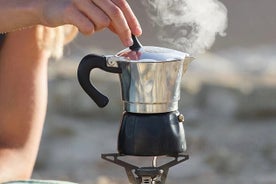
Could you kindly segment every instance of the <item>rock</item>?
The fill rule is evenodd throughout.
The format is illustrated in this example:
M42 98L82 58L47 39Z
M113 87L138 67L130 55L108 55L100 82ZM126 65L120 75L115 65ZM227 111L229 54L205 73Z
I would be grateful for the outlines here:
M223 149L216 150L212 153L207 156L205 162L214 169L217 173L231 175L239 173L242 168L243 164L243 161L242 156L241 156L238 154L225 148L221 148Z
M238 116L240 117L263 118L276 117L276 89L275 87L267 86L258 86L252 90L249 94L243 94L239 100L239 104L237 108Z
M231 117L235 116L239 102L240 95L241 95L240 91L234 88L219 85L209 84L204 84L201 89L196 99L198 105L201 110L211 114L215 114L217 116Z
M104 108L99 108L94 102L82 89L77 80L77 76L65 77L58 77L49 81L49 101L48 106L49 112L61 113L74 116L87 117L91 117L95 118L99 117L102 119L117 117L122 113L122 105L120 93L119 80L114 80L114 76L116 79L116 75L108 76L99 73L95 76L94 74L93 83L104 95L108 96L110 100L109 104Z

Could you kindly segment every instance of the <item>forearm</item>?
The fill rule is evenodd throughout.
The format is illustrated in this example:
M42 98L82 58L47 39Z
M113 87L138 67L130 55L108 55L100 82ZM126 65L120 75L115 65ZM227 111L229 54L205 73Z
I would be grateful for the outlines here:
M8 32L27 27L35 25L40 24L39 12L39 8L38 4L39 0L0 0L0 33L3 32Z
M17 32L9 33L2 48L0 55L0 130L0 183L6 180L22 179L26 179L30 177L36 157L39 145L43 125L45 116L47 100L47 64L49 53L39 47L38 43L39 41L37 36L41 34L41 29L33 27L33 28Z

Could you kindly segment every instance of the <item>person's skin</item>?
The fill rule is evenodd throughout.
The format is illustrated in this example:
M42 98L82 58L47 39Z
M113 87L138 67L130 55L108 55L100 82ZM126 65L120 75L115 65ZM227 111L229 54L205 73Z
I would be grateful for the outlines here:
M0 182L17 179L28 179L31 175L39 145L46 110L47 98L47 63L49 56L49 52L40 48L38 44L38 38L41 31L42 27L34 27L26 30L9 33L0 52L0 138Z
M47 66L50 53L45 49L41 48L41 34L43 34L44 42L50 41L52 33L50 29L44 26L54 27L66 24L74 24L83 34L91 34L104 28L107 27L117 34L125 46L131 45L131 33L137 35L141 35L141 29L136 18L125 0L29 0L0 0L0 32L9 32L0 51L0 183L11 180L30 179L32 172L39 146L46 111L47 101ZM33 26L38 24L45 25L43 26ZM13 31L23 28L23 30Z
M102 29L107 27L112 31L117 34L125 46L131 46L132 44L131 33L138 36L142 33L140 26L134 14L126 0L23 0L0 0L0 32L6 32L20 28L40 24L45 26L54 27L66 24L70 24L74 25L84 34L91 34Z

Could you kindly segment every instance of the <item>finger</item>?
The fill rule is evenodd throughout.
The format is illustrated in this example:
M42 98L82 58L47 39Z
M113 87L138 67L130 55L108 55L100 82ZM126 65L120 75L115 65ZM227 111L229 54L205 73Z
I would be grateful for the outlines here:
M67 15L65 19L65 24L70 24L74 25L78 28L80 32L87 35L90 34L94 33L95 29L94 24L83 14L75 8L71 8L67 10L68 12L64 14Z
M112 24L110 24L108 28L114 33L116 34L116 30L114 28Z
M129 5L126 0L112 0L112 2L118 6L122 11L124 15L131 30L132 34L138 36L142 34L142 30L140 25L130 6Z
M95 31L98 31L104 28L109 26L110 22L111 22L109 17L99 8L90 0L82 0L84 1L79 1L76 5L82 13L86 15L94 24L95 28Z
M123 13L118 6L115 5L112 1L108 0L94 0L93 2L107 14L111 20L111 23L115 31L115 32L119 37L124 45L128 47L132 45L133 43L132 39L131 38L131 31L128 25L126 18L125 18Z

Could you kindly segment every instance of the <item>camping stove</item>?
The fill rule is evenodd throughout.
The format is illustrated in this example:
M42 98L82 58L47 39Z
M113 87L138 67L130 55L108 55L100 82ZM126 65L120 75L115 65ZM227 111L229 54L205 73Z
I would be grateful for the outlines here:
M168 174L169 168L187 160L189 157L188 155L180 154L170 157L174 159L173 160L164 164L160 166L157 166L157 157L153 157L152 165L149 167L139 167L126 162L120 159L120 158L125 156L123 155L115 153L113 154L102 154L103 159L118 165L124 167L130 183L133 184L165 184L166 179Z

